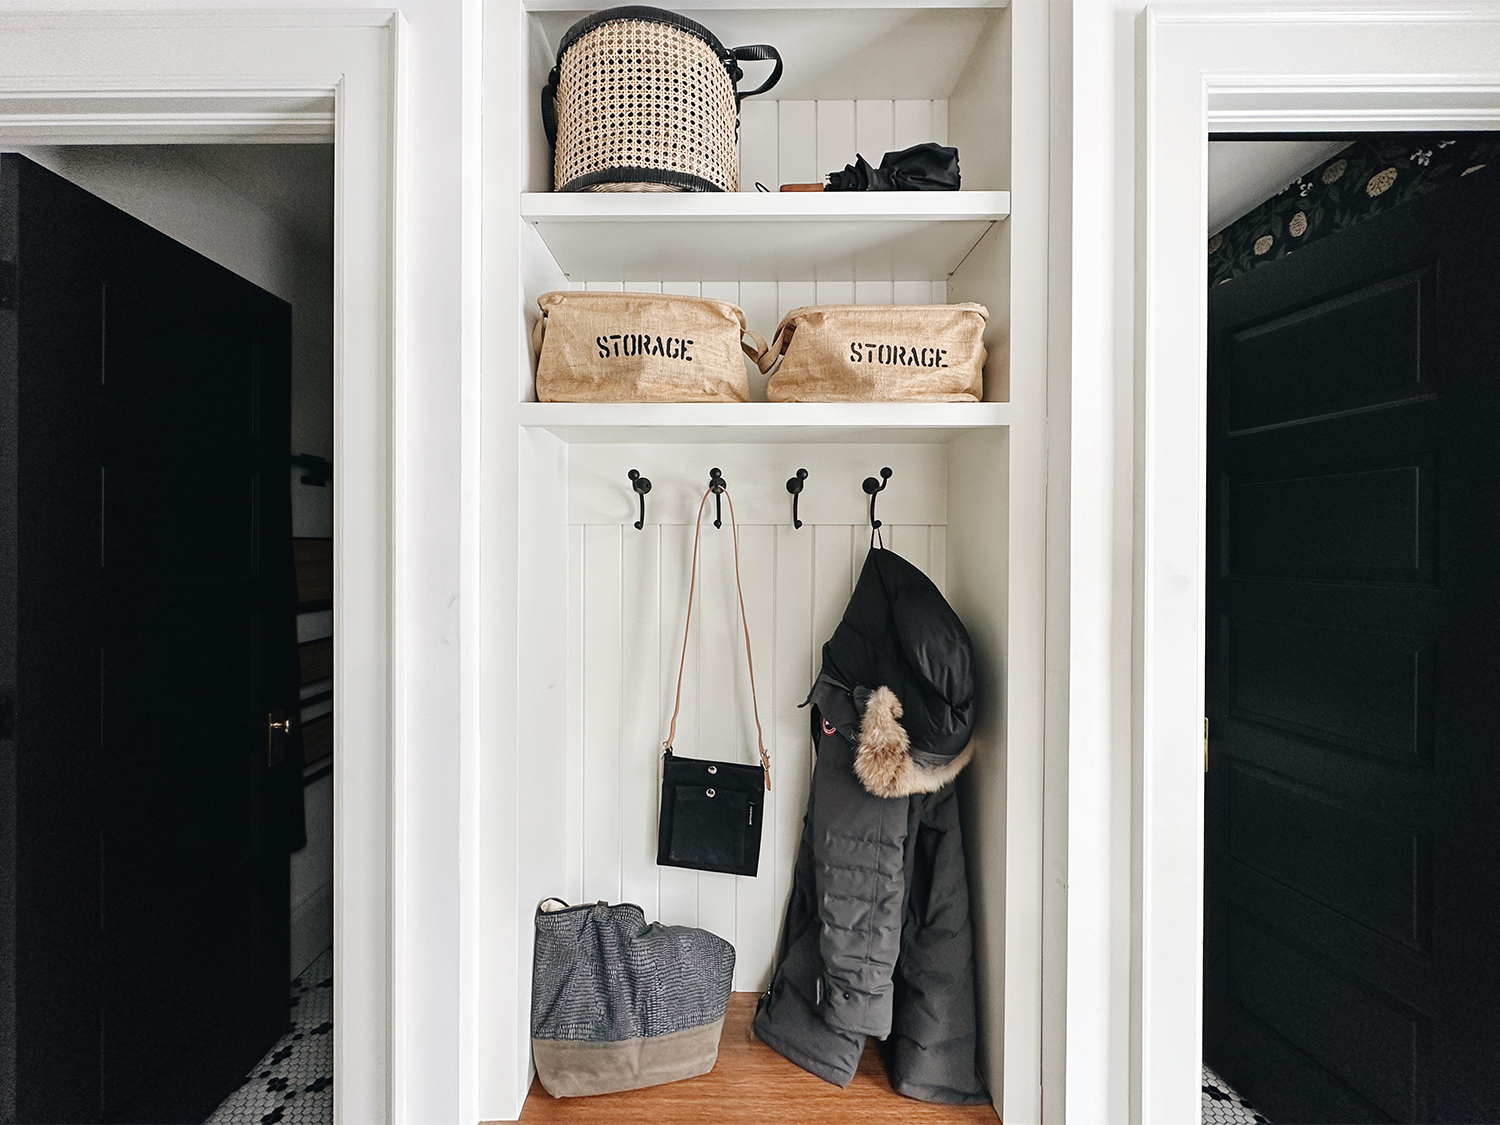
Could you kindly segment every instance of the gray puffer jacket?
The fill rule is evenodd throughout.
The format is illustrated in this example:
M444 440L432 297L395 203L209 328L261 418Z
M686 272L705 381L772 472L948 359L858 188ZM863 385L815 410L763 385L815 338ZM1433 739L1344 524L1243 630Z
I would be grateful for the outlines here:
M817 759L775 974L753 1025L760 1039L811 1073L844 1087L855 1074L868 1035L884 1040L892 1085L902 1094L933 1103L976 1104L990 1100L977 1071L972 927L957 801L952 780L972 756L974 657L967 633L936 587L912 565L889 551L872 549L841 624L824 648L823 668L810 696Z

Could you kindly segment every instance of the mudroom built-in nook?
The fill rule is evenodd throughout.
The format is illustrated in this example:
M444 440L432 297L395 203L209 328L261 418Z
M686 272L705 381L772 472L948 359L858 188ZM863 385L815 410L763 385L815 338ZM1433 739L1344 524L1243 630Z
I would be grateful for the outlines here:
M492 0L485 14L484 451L487 493L485 598L495 609L485 636L485 775L478 816L485 834L496 802L514 810L516 832L486 837L480 880L482 1010L480 1104L485 1117L526 1118L586 1120L593 1098L553 1100L530 1080L528 1024L534 911L541 900L636 902L650 921L705 927L735 945L734 992L756 994L769 984L807 800L813 753L804 701L873 538L865 478L890 473L875 502L883 542L930 577L961 617L974 642L982 685L976 759L959 780L975 928L982 1071L998 1112L1029 1113L1040 1085L1041 879L1046 312L1047 13L990 6L719 7L683 11L729 44L774 43L786 64L778 87L741 105L739 192L691 194L552 192L552 157L537 102L564 32L587 11L550 0ZM983 401L963 403L771 403L752 364L749 403L538 403L531 337L541 293L572 289L702 295L739 305L754 330L769 338L784 313L801 305L983 303L989 310ZM749 878L656 866L659 763L678 679L696 511L715 469L734 503L759 709L771 762L759 875ZM756 761L755 732L737 602L729 511L716 529L709 499L677 731L679 753ZM964 178L960 192L780 193L779 184L816 181L849 163L927 140L957 146ZM718 1070L737 1063L727 1024ZM812 1120L837 1118L839 1102L818 1101ZM888 1092L891 1108L939 1112ZM691 1099L694 1080L659 1089Z

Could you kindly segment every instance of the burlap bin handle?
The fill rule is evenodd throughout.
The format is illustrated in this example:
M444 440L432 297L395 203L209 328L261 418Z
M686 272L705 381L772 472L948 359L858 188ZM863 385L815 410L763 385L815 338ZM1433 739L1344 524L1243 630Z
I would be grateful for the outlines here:
M748 383L742 353L759 366L768 348L763 337L748 328L742 311L732 304L707 298L666 294L570 291L545 293L537 299L541 315L532 330L532 346L539 358L535 387L539 401L636 402L748 401Z
M977 302L948 305L906 306L845 305L813 306L794 309L785 316L757 364L763 373L777 367L767 384L768 399L781 402L936 401L980 401L983 397L983 368L988 356L982 339L989 311Z

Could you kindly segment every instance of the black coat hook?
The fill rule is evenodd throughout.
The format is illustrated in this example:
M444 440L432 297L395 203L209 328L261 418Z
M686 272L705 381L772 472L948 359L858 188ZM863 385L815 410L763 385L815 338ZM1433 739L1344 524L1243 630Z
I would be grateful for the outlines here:
M794 477L787 479L786 488L793 498L793 518L794 528L799 529L804 525L798 517L798 506L800 494L803 490L804 482L808 476L808 471L804 468L799 468Z
M727 482L721 473L720 469L716 467L711 469L709 487L715 497L715 515L714 526L718 528L722 527L720 503L722 495L727 486Z
M872 530L882 527L882 521L875 519L875 504L877 494L885 489L892 474L891 468L883 467L880 471L881 480L871 477L865 478L862 485L863 491L870 496L870 525Z
M642 530L644 523L644 500L645 494L650 492L653 484L649 479L643 476L635 469L631 469L628 474L634 492L638 495L640 516L633 526L638 530Z

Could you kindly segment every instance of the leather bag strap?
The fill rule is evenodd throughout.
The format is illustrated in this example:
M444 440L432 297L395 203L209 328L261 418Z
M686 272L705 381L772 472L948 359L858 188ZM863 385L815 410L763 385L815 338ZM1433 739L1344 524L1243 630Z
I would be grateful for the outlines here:
M758 44L733 48L728 53L732 61L731 76L736 85L743 75L737 63L741 61L774 61L775 65L772 74L761 86L753 90L744 92L736 92L736 107L746 98L756 96L768 91L776 85L783 73L783 62L779 53L775 47L765 44Z
M738 533L732 499L726 487L723 494L729 506L734 552L736 582L739 608L744 634L752 698L752 709L755 721L760 758L767 790L770 789L768 753L765 746L756 697L753 660L739 564ZM668 738L665 744L666 751L671 752L675 739L675 730L679 712L687 645L691 623L703 516L707 502L714 489L710 488L705 493L700 504L696 521L687 615L684 631L684 639L673 711Z

